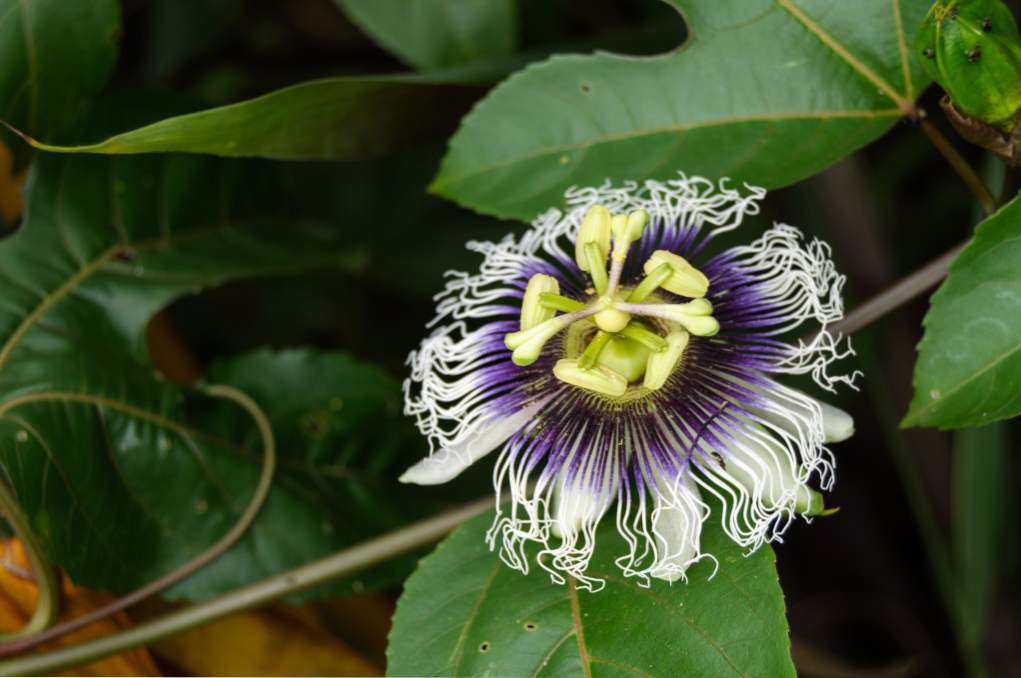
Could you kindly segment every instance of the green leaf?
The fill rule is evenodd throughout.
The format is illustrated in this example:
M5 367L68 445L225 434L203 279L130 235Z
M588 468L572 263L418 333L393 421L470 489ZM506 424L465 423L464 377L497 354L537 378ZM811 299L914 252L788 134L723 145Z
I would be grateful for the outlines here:
M275 486L256 522L239 544L200 574L175 588L177 594L201 598L289 569L401 526L429 507L421 492L397 482L397 475L422 453L418 434L402 414L402 393L399 383L383 371L344 354L302 350L276 352L262 350L212 365L205 380L232 385L253 397L270 417L278 448L278 470ZM298 599L334 596L396 584L413 569L414 556L392 560L360 575L339 580L301 595ZM258 451L258 441L245 414L236 409L218 408L205 420L209 429L231 432L231 438L245 440L247 450ZM248 469L258 459L249 458Z
M117 0L31 0L0 0L0 118L32 134L57 134L82 115L89 102L107 82L117 59L120 28L120 8Z
M0 243L0 436L0 457L23 507L52 558L77 581L93 588L124 590L151 580L190 558L228 530L246 504L255 483L262 448L248 417L235 407L162 380L146 358L140 338L145 322L159 307L183 293L242 276L283 274L306 269L347 265L350 259L337 232L269 211L263 199L271 192L258 182L260 165L193 156L121 158L40 156L34 163L26 194L28 209L20 231ZM274 378L282 389L271 398L257 394L281 427L281 455L296 467L281 475L260 523L227 560L181 585L179 594L208 596L398 524L403 514L377 506L356 522L347 510L390 495L357 474L371 474L394 460L400 392L392 380L347 358L284 355L277 370L294 369L296 380L323 381L313 388ZM341 436L345 444L300 444L289 423L292 417L312 418L304 431ZM223 376L243 384L244 368L273 373L274 357L258 356ZM351 413L318 414L338 397ZM347 464L362 470L332 482Z
M52 152L69 153L134 154L168 152L204 153L227 157L260 157L285 160L319 159L348 160L371 157L447 133L477 95L474 90L456 85L439 77L428 79L423 76L340 77L311 81L287 87L250 100L173 117L113 136L99 143L75 146L50 145L22 135L34 147Z
M1021 374L1021 297L1018 293L1021 276L1021 200L1016 198L978 226L974 239L951 265L947 279L932 297L930 308L924 320L925 334L919 345L914 377L914 397L901 426L933 426L946 429L979 426L1018 415L1021 411L1021 391L1017 387Z
M425 559L406 584L395 615L388 650L388 675L524 676L635 675L670 676L793 676L783 597L777 579L772 551L765 546L746 558L713 520L704 526L703 549L719 556L719 570L711 580L712 564L704 561L689 570L689 583L654 581L649 589L623 577L612 560L627 550L611 521L605 521L589 571L607 580L605 589L596 593L577 590L573 583L555 585L538 565L526 577L504 565L485 545L485 534L493 518L487 513L462 526Z
M465 117L431 190L481 212L529 220L548 207L560 205L566 188L615 181L673 178L678 170L714 178L725 177L771 188L787 185L812 175L878 137L913 108L913 102L927 82L919 66L911 61L904 32L912 32L930 3L926 0L723 0L712 2L672 1L687 20L691 38L682 49L657 57L639 58L600 53L589 56L558 56L519 72L497 87Z
M436 70L478 61L503 58L512 55L517 41L517 14L515 0L428 0L335 0L352 21L384 48L419 70Z

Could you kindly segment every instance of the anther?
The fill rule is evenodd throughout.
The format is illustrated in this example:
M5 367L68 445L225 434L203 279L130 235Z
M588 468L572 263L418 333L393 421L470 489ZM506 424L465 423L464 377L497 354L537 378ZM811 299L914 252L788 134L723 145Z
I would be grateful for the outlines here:
M643 269L647 275L651 274L662 266L667 264L671 274L660 284L664 289L678 295L693 298L704 297L709 288L709 280L703 273L693 266L683 257L664 250L656 250L644 264Z
M528 330L556 316L556 309L550 308L542 303L543 295L559 295L559 284L556 278L543 274L535 274L529 280L522 303L520 318L520 330Z
M610 252L611 236L611 214L603 205L593 205L586 213L579 228L576 244L575 258L577 264L582 271L592 273L589 255L586 251L586 245L595 244L599 253L599 267L604 268L606 259Z
M622 256L626 255L626 251L630 244L640 239L649 219L648 211L642 210L636 210L627 215L615 215L612 220L612 227L614 238L614 252L616 257L619 248Z
M689 333L683 330L675 330L669 334L665 341L666 346L663 350L652 353L648 357L643 385L650 390L656 390L662 387L673 372L683 356L684 351L689 341Z
M593 281L593 284L598 293L603 294L607 291L608 283L607 274L605 266L606 254L599 244L591 242L584 245L583 250L584 257L588 263L588 271Z

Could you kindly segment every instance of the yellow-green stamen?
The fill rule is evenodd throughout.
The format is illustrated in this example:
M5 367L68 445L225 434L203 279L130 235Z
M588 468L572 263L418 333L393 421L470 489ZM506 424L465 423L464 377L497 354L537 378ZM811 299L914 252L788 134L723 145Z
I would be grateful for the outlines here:
M588 243L583 248L584 256L588 266L587 271L591 276L595 289L600 294L606 293L608 286L608 280L605 265L606 255L597 243Z
M520 331L507 334L503 341L512 352L512 360L520 366L534 364L551 337L570 326L568 356L558 361L552 370L557 380L610 397L623 396L631 386L651 390L661 389L680 366L690 335L712 336L720 330L710 302L704 298L710 284L706 276L680 256L659 249L644 263L645 278L631 290L618 289L630 246L641 238L650 217L644 209L614 216L604 206L591 206L580 225L575 245L575 260L581 270L589 274L595 294L582 301L561 295L555 278L540 273L533 276L524 295ZM683 304L663 303L664 297L654 294L661 289L693 300ZM642 323L636 317L659 319ZM577 343L589 335L588 344ZM654 296L656 303L642 303Z
M677 295L694 298L704 297L708 290L709 284L708 278L701 272L680 256L664 250L656 250L645 263L643 269L647 275L665 265L670 269L670 275L660 284L663 288Z
M655 333L647 329L642 325L635 322L630 322L619 334L639 342L651 350L658 351L667 347L667 340Z
M536 274L529 280L523 300L520 318L520 330L528 330L554 317L556 313L556 309L551 309L541 303L542 297L548 294L558 295L559 289L559 284L556 278L542 274Z
M539 297L539 303L548 309L555 311L570 312L574 312L582 310L587 306L583 303L558 294L544 293Z
M664 263L647 275L638 286L634 288L626 300L633 303L640 303L650 296L662 283L672 275L672 270L669 264Z
M601 352L614 337L611 333L604 331L599 331L589 344L578 361L578 366L585 370L595 365Z

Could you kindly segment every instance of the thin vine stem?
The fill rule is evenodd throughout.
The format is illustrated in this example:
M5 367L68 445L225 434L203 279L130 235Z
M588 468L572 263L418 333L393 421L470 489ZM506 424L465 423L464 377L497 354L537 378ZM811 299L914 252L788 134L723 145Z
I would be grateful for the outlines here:
M997 201L987 187L981 177L971 165L960 153L950 140L931 122L926 118L920 115L917 119L920 129L950 165L974 195L986 216L992 215L997 209Z
M36 606L31 618L21 629L0 635L0 639L20 639L43 631L54 623L59 613L60 597L59 581L53 568L44 556L41 546L36 539L16 498L5 480L0 477L0 511L14 530L26 552L38 590Z
M37 632L0 643L0 656L6 656L26 650L86 626L126 608L187 578L216 559L234 545L250 526L261 509L271 487L276 465L276 452L275 439L269 420L257 403L244 393L232 387L221 385L209 385L203 389L209 396L230 400L245 410L255 422L262 442L263 452L261 472L255 489L246 507L233 527L205 551L175 570L136 590L88 613L48 629L36 628ZM40 583L40 596L36 616L44 606L43 587ZM31 533L18 531L19 536L27 545L26 534L32 541ZM0 493L0 506L6 511L4 500L5 487ZM32 550L26 546L31 558ZM35 561L32 568L37 571ZM0 671L4 676L10 673Z
M890 287L857 306L842 319L826 328L832 333L849 335L855 333L919 296L939 283L946 277L950 264L966 246L966 242L956 246L897 282Z
M47 653L0 662L0 675L24 675L53 674L69 668L83 665L202 625L224 616L251 608L361 570L435 541L465 521L493 506L494 499L490 496L467 504L455 510L429 518L319 560L232 591L210 601L182 609L118 633Z

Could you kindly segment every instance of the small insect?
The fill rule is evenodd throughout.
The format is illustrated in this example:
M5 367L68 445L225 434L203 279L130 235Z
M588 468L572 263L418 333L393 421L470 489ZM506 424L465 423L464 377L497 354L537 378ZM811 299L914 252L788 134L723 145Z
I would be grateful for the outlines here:
M982 21L981 27L984 32L988 32L992 30L992 25L991 21L989 17L985 17Z
M966 53L966 57L970 63L976 63L981 57L982 53L980 45L976 44L974 48Z
M935 55L933 49L927 47L922 50L923 57L924 56L929 59L933 59Z

